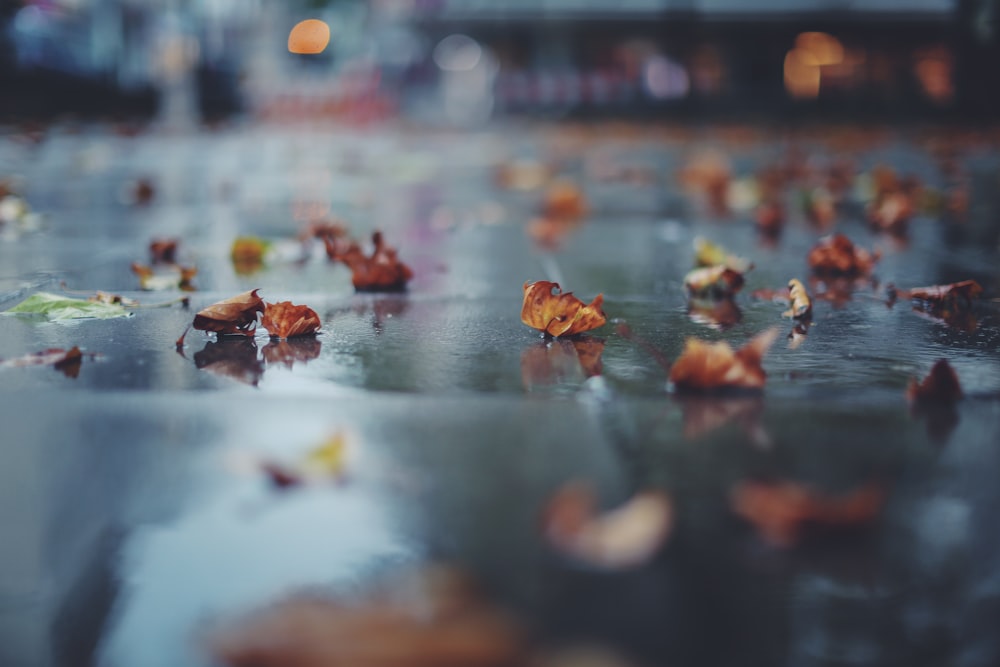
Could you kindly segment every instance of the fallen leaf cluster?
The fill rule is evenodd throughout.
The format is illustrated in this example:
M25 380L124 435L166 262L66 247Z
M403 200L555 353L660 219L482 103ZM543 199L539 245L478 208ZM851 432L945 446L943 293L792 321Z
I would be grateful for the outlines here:
M313 335L319 331L321 323L317 314L306 306L298 306L287 301L267 304L258 294L260 290L256 289L211 305L199 311L195 316L191 326L195 329L215 333L220 336L231 335L253 335L256 329L258 316L262 316L261 324L269 333L272 338L283 339L301 336Z
M603 296L599 294L590 304L585 304L570 292L562 293L558 283L547 281L528 282L524 283L521 322L552 337L571 336L603 326L608 321L602 309Z
M543 513L542 530L548 542L563 554L591 566L608 569L621 569L639 566L649 561L668 539L673 526L673 505L666 492L651 490L638 493L618 508L602 513L597 512L597 498L594 489L585 482L572 482L559 489L549 501Z

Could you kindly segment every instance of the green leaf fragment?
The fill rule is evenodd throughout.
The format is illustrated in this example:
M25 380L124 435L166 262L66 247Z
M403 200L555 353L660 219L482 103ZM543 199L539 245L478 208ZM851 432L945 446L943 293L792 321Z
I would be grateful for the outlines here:
M130 312L119 304L104 303L70 298L55 294L43 292L38 292L5 312L12 314L22 314L42 316L49 320L81 319L86 318L107 319L130 316Z

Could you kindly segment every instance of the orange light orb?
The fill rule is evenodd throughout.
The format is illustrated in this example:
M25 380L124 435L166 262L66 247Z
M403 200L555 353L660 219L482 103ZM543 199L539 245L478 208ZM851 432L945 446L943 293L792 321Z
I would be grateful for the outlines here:
M307 19L296 24L290 32L288 40L288 49L291 53L302 54L318 54L323 52L329 43L330 39L330 28L324 21L316 19Z

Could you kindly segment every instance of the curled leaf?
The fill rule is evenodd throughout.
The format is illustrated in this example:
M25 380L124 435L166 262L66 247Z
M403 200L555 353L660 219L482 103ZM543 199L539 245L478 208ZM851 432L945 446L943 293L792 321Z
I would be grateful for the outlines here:
M868 276L880 256L877 252L871 253L855 246L846 236L838 234L822 238L818 244L811 249L808 256L808 263L815 274L826 276L855 277Z
M952 405L962 397L962 389L956 373L947 360L941 359L935 363L930 372L920 383L915 379L911 379L906 392L907 398L912 404L933 405Z
M251 275L263 267L264 258L271 244L264 240L257 237L245 236L235 239L231 248L230 257L236 272L240 275Z
M722 265L740 274L745 273L753 268L753 263L745 258L730 253L720 245L711 242L701 237L696 237L693 242L695 253L695 267L715 267Z
M666 541L673 526L673 505L668 495L661 491L645 491L637 494L620 507L602 514L597 513L595 492L589 484L574 481L562 487L549 502L543 514L543 531L550 544L563 553L592 566L611 569L621 569L639 566L649 561Z
M412 270L405 264L399 260L395 249L385 245L381 232L375 232L372 237L374 248L371 257L365 257L359 246L351 243L345 249L332 248L328 237L324 237L330 257L345 264L352 270L352 283L357 291L402 291L413 276Z
M750 390L762 390L766 380L766 374L761 365L763 356L778 336L778 328L771 328L755 336L743 347L735 351L725 342L708 343L696 338L687 339L683 352L670 369L669 379L679 391L705 391L735 389Z
M362 595L347 599L301 594L216 629L209 640L209 650L220 664L235 667L501 667L526 664L523 634L506 615L478 597L469 578L454 570L438 567L391 578Z
M214 332L220 335L233 334L242 334L251 335L255 330L258 314L264 312L265 308L264 302L256 293L260 290L255 289L209 306L196 314L192 325L195 330Z
M321 325L320 320L315 311L304 305L297 306L288 301L266 304L260 325L266 329L272 338L285 339L300 336L314 335L318 332Z
M982 287L974 280L967 280L950 284L914 288L905 291L898 290L913 299L937 308L953 310L969 308L982 292Z
M720 299L732 297L742 288L744 281L743 274L724 265L718 265L710 267L694 269L684 277L684 284L690 296L706 299Z
M86 318L107 319L130 316L130 312L120 304L98 302L89 300L69 298L51 293L38 292L6 311L6 313L32 315L41 316L49 320L86 319Z
M139 277L140 289L148 291L159 291L173 289L179 289L185 291L194 291L192 280L197 274L197 268L193 266L188 267L172 264L155 269L149 266L134 262L131 266L131 271Z
M547 281L529 282L524 283L521 317L523 323L554 337L574 335L603 326L606 322L606 316L602 309L603 295L599 294L590 304L585 304L570 292L562 293L558 283Z
M808 319L811 315L811 301L804 285L797 279L791 279L788 285L790 304L790 308L782 314L783 316L795 319Z
M751 481L743 481L735 487L731 495L731 501L734 512L754 524L763 539L778 547L789 547L796 543L803 528L809 524L824 527L850 527L871 522L880 512L885 500L885 491L879 483L871 482L842 496L829 496L803 484L792 482L767 483Z

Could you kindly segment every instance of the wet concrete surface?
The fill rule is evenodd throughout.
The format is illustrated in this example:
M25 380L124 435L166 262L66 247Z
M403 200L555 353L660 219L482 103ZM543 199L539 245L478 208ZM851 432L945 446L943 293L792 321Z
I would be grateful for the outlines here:
M993 665L1000 659L1000 546L994 526L1000 447L1000 276L994 187L1000 154L976 143L961 153L973 187L969 221L957 232L932 216L917 216L905 245L871 232L856 211L841 214L836 228L864 247L880 246L879 290L860 284L843 305L818 300L810 333L797 348L787 344L784 306L749 295L809 275L804 256L820 234L794 212L777 243L762 244L746 212L720 220L682 190L674 174L693 150L707 146L728 150L737 174L747 174L781 149L784 134L760 132L732 145L710 128L646 140L632 129L513 126L462 135L390 128L342 130L244 126L190 136L117 136L106 128L58 129L38 146L3 139L0 174L17 175L25 198L46 217L41 230L6 235L0 245L0 307L5 310L36 290L104 290L153 303L175 295L139 292L129 262L145 260L151 237L180 237L182 260L199 266L190 308L136 309L128 319L45 322L9 315L0 317L0 359L73 344L100 357L85 360L76 378L42 367L0 368L0 518L0 665L208 665L202 639L211 623L311 585L347 590L382 572L426 561L453 562L472 572L545 643L604 643L648 665ZM739 343L775 324L783 334L764 362L769 382L762 397L682 398L667 391L666 372L646 349L607 326L584 339L603 347L601 373L580 367L566 343L544 341L519 321L522 282L553 279L586 300L603 291L606 312L671 361L689 336ZM591 479L608 507L649 486L668 490L678 514L670 539L650 564L625 572L601 572L560 555L539 536L539 513L557 486L570 479ZM790 480L839 494L876 479L888 493L884 510L865 528L775 546L732 512L730 490L745 479ZM359 238L379 228L416 272L407 294L354 294L347 268L327 262L318 246L303 263L294 240L305 211L325 210L346 220ZM323 319L319 336L278 349L262 331L252 340L221 340L192 331L179 352L173 343L201 307L256 287L266 299L309 304ZM494 165L514 157L552 160L587 193L592 212L556 252L541 251L524 231L542 195L497 188ZM690 317L682 285L697 235L718 241L756 262L737 303L739 320L722 332ZM247 459L294 460L340 429L352 434L347 480L337 486L277 492ZM906 301L886 306L883 285L921 286L971 278L986 288L973 325L957 327L914 313ZM967 395L943 426L911 413L903 392L940 357L951 361ZM862 167L885 161L934 185L938 176L921 139L900 131L851 153ZM247 233L273 239L276 250L259 272L240 276L228 258L233 238ZM585 168L596 150L655 172L653 184L593 180ZM157 191L148 206L128 203L129 183L148 177Z

